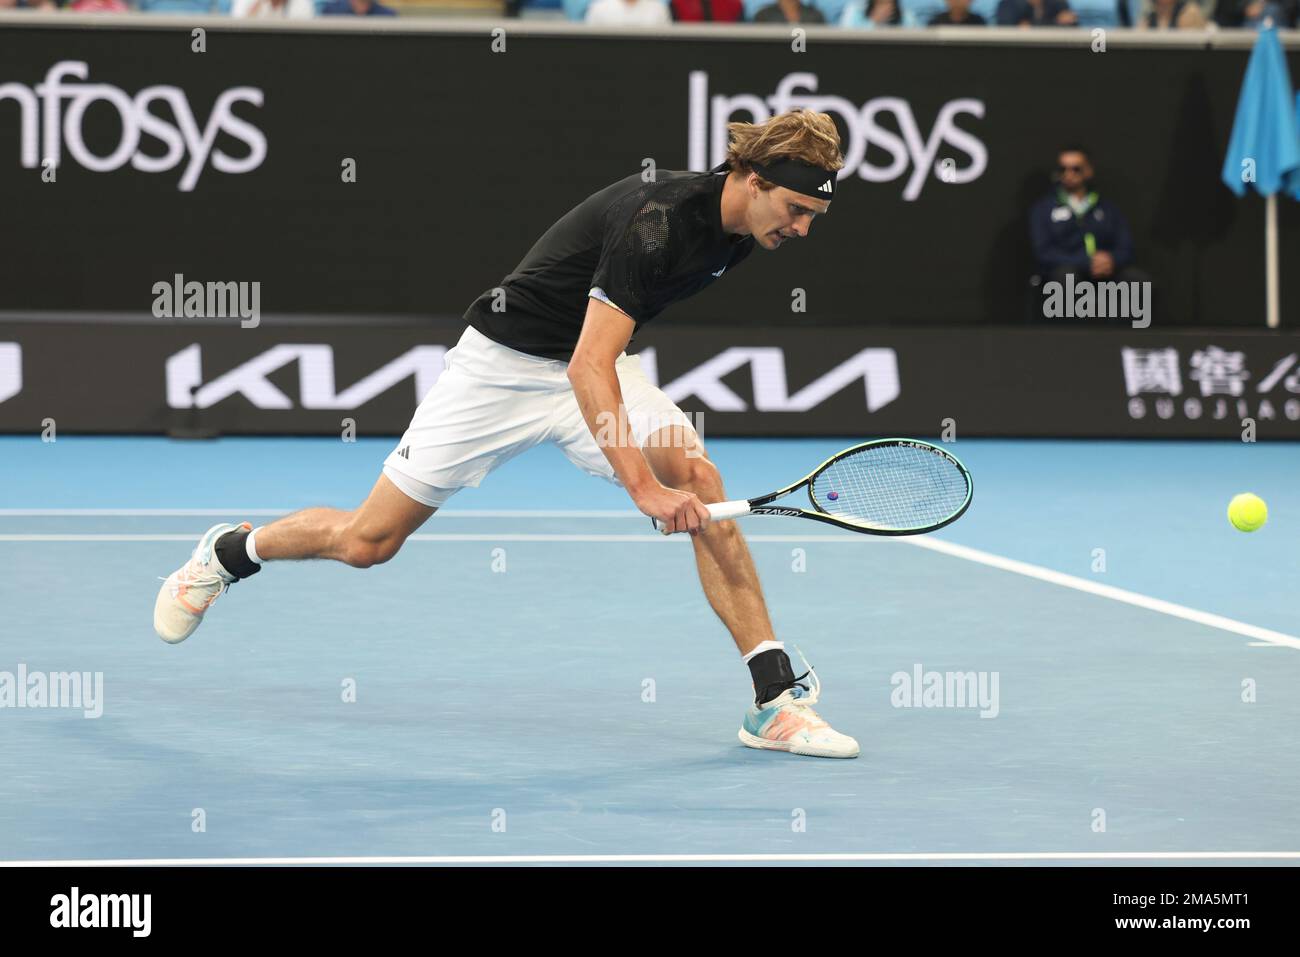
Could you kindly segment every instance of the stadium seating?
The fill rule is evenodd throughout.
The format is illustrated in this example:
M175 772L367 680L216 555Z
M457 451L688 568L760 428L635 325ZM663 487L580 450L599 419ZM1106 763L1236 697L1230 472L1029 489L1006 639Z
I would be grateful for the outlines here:
M1116 0L1070 0L1071 9L1078 15L1080 26L1089 27L1119 27L1118 8Z
M902 25L908 27L925 27L932 17L946 10L946 4L941 0L899 0L899 7L902 18Z
M230 10L229 0L225 0L225 10L219 7L217 0L137 0L138 10L149 13L205 15L220 14L228 14Z
M834 24L838 23L849 0L806 0L806 2L810 2L822 12L825 17L828 24Z

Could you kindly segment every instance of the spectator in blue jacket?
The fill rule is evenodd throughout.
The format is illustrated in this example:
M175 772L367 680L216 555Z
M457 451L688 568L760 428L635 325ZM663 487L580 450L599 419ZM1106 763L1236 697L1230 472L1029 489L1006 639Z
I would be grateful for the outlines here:
M1001 0L995 12L995 23L1000 26L1072 26L1078 23L1077 15L1070 9L1067 0Z
M1133 267L1134 247L1127 221L1121 211L1090 187L1094 172L1086 150L1077 145L1060 150L1055 176L1056 188L1033 206L1030 213L1030 234L1040 274L1044 282L1064 282L1067 274L1074 274L1075 280L1142 281L1148 278Z

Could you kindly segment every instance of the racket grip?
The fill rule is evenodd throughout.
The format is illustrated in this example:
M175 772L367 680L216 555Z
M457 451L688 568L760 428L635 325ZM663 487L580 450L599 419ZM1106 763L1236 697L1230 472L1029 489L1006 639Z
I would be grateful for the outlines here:
M733 501L707 504L706 507L713 521L734 519L750 513L750 503L745 500ZM658 519L651 519L656 530L664 534L670 534Z
M748 500L739 500L727 502L715 503L706 505L712 520L727 520L737 518L749 514L751 510Z

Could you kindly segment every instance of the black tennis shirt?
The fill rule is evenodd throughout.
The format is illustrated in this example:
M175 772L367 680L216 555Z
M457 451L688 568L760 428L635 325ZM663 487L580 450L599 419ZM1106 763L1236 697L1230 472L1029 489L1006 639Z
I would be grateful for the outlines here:
M637 330L671 304L699 292L745 259L753 249L754 238L725 233L721 218L721 197L728 170L720 166L709 172L657 171L655 182L644 182L641 173L633 174L589 196L549 228L497 288L486 290L464 313L467 323L486 336L517 351L568 362L576 346L591 295L617 307L635 321Z

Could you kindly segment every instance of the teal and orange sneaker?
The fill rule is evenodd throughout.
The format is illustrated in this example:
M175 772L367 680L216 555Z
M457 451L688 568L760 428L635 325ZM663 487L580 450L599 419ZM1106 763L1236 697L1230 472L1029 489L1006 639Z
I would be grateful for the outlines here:
M164 580L156 599L154 614L154 625L157 633L164 641L174 644L183 641L197 629L209 607L238 579L221 565L215 554L215 541L227 532L252 529L247 522L240 524L216 524L204 534L188 561Z
M795 684L768 702L751 706L744 716L738 736L743 745L758 749L779 750L801 755L835 758L855 758L861 751L856 740L833 729L811 706L819 700L821 684L811 666L807 673L796 680ZM811 686L798 683L809 677Z

